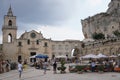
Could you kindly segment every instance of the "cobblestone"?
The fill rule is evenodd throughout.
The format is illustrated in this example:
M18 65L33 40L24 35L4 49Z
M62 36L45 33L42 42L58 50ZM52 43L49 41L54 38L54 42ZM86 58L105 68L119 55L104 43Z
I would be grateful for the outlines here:
M22 77L23 78L19 79L18 75L18 71L16 70L15 70L1 74L0 75L0 80L116 80L120 80L120 73L115 72L111 72L107 73L108 72L102 73L98 73L94 72L96 73L88 72L90 73L85 72L82 74L73 73L69 73L68 71L64 74L59 74L61 73L57 71L57 74L53 74L53 70L52 69L47 71L47 73L45 74L43 74L43 70L41 70L33 68L28 68L30 69L25 69L27 70L23 71Z

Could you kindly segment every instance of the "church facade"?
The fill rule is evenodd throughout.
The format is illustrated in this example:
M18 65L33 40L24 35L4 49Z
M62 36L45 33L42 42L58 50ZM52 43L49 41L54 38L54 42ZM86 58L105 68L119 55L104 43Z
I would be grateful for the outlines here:
M5 60L8 60L15 61L28 59L26 60L30 61L30 58L28 57L35 55L39 53L45 54L49 56L49 58L54 58L52 57L63 55L69 57L71 56L71 51L75 48L79 48L77 49L81 50L81 41L79 40L71 40L55 41L50 39L46 39L42 34L41 32L38 32L34 30L32 30L28 32L24 32L20 37L21 38L17 38L17 34L18 28L16 24L17 23L16 18L16 16L14 16L12 11L11 6L8 10L7 16L6 14L4 17L4 22L2 28L2 37L3 35L2 39L3 43L2 41L2 54Z

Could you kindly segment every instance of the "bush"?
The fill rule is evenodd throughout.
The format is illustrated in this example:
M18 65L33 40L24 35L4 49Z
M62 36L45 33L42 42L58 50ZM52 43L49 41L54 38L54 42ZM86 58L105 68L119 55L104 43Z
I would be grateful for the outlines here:
M105 39L105 37L103 33L93 33L92 35L93 39L97 40L104 39Z
M114 32L113 30L113 34L117 37L120 37L120 31L119 30L115 30Z
M104 71L104 65L100 65L98 66L97 67L98 71Z
M66 66L65 68L64 64L65 66L65 61L63 60L61 60L61 66L57 68L57 69L61 71L61 73L65 73Z
M66 67L64 65L63 67L59 67L57 68L58 70L65 71Z
M75 67L77 71L84 71L84 70L86 67L86 65L78 65Z

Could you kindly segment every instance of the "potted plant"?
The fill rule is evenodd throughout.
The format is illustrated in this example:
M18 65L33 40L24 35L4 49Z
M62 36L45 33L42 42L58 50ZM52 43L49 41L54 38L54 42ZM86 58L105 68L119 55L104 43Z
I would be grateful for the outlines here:
M82 74L84 70L85 66L79 65L76 66L77 72L78 74Z
M104 65L99 65L98 68L99 73L103 73L104 71Z
M56 69L60 70L61 73L66 73L65 69L66 69L65 65L65 61L63 60L61 60L60 64L61 62L61 66Z

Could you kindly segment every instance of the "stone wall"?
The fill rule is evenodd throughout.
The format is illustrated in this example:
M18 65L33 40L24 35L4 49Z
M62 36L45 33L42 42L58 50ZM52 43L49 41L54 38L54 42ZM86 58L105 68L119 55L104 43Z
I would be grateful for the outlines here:
M97 41L84 43L84 48L82 48L82 53L83 55L93 53L93 54L97 54L102 53L108 55L115 55L120 54L120 45L119 47L120 43L120 38L112 38L114 39L110 39Z

